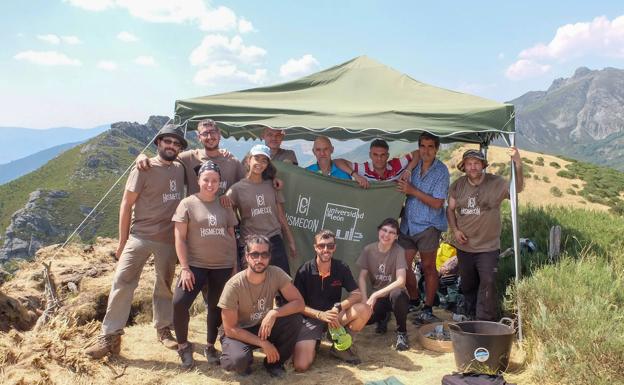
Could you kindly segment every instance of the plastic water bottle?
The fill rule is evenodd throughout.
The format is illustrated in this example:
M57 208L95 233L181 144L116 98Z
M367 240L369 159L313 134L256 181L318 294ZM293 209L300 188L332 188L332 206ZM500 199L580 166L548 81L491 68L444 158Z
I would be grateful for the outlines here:
M337 328L329 328L329 332L333 341L333 345L336 350L341 351L347 350L351 347L352 343L352 338L350 334L346 331L344 327L341 326Z

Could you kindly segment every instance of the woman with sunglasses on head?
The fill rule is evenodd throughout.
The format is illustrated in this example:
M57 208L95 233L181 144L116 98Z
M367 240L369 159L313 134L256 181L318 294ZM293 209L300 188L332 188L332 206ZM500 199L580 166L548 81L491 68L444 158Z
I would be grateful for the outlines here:
M405 350L409 349L406 326L406 322L409 304L409 298L405 286L407 266L405 258L405 250L397 243L399 228L398 221L392 218L386 218L378 227L378 241L364 247L357 262L361 269L358 281L360 290L362 294L362 301L371 307L372 315L366 324L377 323L376 333L381 334L386 333L391 311L395 316L397 327L397 341L395 346L396 350ZM370 295L367 295L367 279L370 280L373 291Z
M172 219L175 224L175 242L176 250L181 267L181 273L173 296L174 322L179 354L184 368L190 368L193 364L193 348L188 339L189 310L197 296L205 285L209 288L206 301L207 311L207 345L204 352L210 364L219 364L219 357L214 347L218 328L221 324L221 309L216 306L225 285L236 269L236 243L234 235L234 227L238 222L232 209L223 207L218 198L221 176L219 167L211 161L205 161L198 170L199 192L186 198L181 201Z
M247 171L246 177L233 185L227 193L239 215L240 223L241 240L247 236L253 234L263 235L270 239L272 252L271 264L279 267L290 275L290 270L288 258L283 238L284 235L288 241L291 259L296 256L296 248L294 238L287 222L283 204L285 200L282 193L274 188L273 181L277 172L271 161L271 152L267 146L258 144L252 147L249 153L243 161ZM239 246L239 262L242 254Z

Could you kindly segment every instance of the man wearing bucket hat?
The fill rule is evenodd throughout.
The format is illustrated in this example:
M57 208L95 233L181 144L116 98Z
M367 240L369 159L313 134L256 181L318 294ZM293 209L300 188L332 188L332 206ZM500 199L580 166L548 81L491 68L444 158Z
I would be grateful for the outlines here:
M135 167L129 174L120 208L119 219L119 245L116 251L118 261L108 301L107 311L102 323L102 333L95 344L84 351L91 358L101 358L109 353L118 354L120 350L121 336L129 315L134 291L137 286L144 266L150 256L154 255L154 266L156 276L153 295L153 322L156 329L158 340L171 349L176 349L176 344L171 333L173 322L172 293L171 287L173 280L177 258L174 245L172 216L184 194L184 168L176 159L178 153L186 147L187 143L181 130L176 125L167 124L159 132L154 141L157 147L157 156L150 159L151 169L142 172Z
M447 213L448 222L454 238L454 245L457 249L461 288L465 298L467 315L476 317L476 319L489 321L497 318L496 274L500 245L501 224L500 207L503 200L509 197L509 182L502 177L484 171L489 164L481 151L472 149L464 152L461 162L456 167L466 174L457 180L450 186ZM509 151L517 174L516 187L519 193L523 187L523 177L522 162L518 149L510 146Z

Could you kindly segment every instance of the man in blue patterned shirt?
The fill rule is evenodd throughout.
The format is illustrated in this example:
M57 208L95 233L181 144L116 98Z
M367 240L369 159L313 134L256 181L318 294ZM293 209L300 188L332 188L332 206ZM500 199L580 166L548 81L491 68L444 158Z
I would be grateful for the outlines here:
M417 322L430 322L436 319L431 312L438 286L438 277L435 261L441 233L447 230L447 220L445 216L444 204L447 196L449 185L449 171L445 164L436 158L440 143L439 137L425 132L419 137L419 151L420 159L409 180L399 180L397 189L407 195L404 213L401 222L401 231L399 243L405 250L407 265L411 268L416 251L420 255L425 281L425 306L417 318ZM418 287L414 274L407 274L406 285L413 305L417 304L419 297Z

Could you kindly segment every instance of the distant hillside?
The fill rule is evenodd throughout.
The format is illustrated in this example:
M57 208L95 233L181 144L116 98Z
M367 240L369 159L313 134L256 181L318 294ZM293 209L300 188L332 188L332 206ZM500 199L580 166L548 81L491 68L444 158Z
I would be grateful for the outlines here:
M5 163L22 158L35 153L58 145L79 142L92 138L101 133L109 129L111 125L103 125L87 129L66 127L61 127L46 129L38 129L15 127L0 127L0 131L5 145L0 153L0 164Z
M30 172L40 167L59 154L79 144L81 142L74 142L72 143L68 143L55 146L20 159L15 160L5 164L0 164L0 184L2 184L17 178Z
M577 159L624 170L624 69L606 68L602 70L592 70L582 67L577 69L572 77L556 79L547 91L532 91L508 102L514 104L516 111L516 128L519 133L518 141L519 147L556 155L560 154Z

